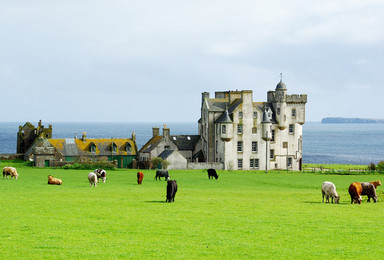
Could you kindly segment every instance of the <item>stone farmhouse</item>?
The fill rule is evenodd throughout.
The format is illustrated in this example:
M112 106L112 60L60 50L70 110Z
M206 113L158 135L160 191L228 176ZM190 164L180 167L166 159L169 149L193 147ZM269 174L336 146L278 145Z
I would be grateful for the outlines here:
M163 135L160 135L160 130L157 126L152 128L153 132L152 138L138 151L140 166L144 168L152 167L151 160L156 157L159 157L170 162L168 169L188 169L188 162L198 162L203 160L201 150L200 135L170 135L170 129L164 125L163 131Z
M267 102L253 102L252 90L215 92L215 97L211 99L208 92L202 93L201 117L199 121L199 130L201 138L204 161L209 162L218 162L223 163L223 168L231 170L272 169L278 169L301 170L302 164L302 126L305 122L305 105L307 101L307 95L288 95L286 86L281 80L273 91L267 91Z
M52 139L52 128L51 124L47 130L40 122L36 129L29 121L23 126L19 126L19 131L17 137L17 151L23 154L25 160L34 161L35 166L39 167L60 166L70 163L92 161L109 161L114 163L119 168L135 168L137 152L136 139L134 132L131 139L125 138L111 138L87 139L85 131L81 138Z

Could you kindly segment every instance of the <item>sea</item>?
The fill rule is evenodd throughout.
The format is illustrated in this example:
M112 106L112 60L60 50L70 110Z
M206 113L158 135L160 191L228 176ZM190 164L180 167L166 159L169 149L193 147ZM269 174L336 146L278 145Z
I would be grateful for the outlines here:
M303 126L303 164L309 164L313 163L320 164L352 164L367 165L372 162L376 164L381 161L384 161L384 124L375 123L367 124L323 124L319 122L306 122ZM43 122L43 126L47 127L52 123L53 131L53 138L68 138L81 137L84 131L88 138L131 138L133 130L135 132L137 145L139 149L152 137L152 127L156 127L163 128L163 124L154 122L120 123L85 123ZM0 122L0 154L16 153L17 133L20 125L24 125L25 122ZM167 127L170 128L171 135L198 135L198 126L197 122L178 122L176 123L167 123ZM30 122L36 126L38 122Z

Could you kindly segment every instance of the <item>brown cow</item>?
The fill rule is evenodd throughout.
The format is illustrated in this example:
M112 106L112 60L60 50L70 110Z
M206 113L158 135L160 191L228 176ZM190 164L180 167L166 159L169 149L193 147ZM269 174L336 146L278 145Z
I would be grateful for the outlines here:
M355 205L356 203L361 204L362 198L361 199L362 189L363 191L361 183L357 182L355 182L350 185L348 190L351 197L351 203L352 205L354 201Z
M143 172L137 172L137 179L138 185L141 185L142 183L142 179L143 181L144 176Z
M382 185L380 181L379 180L370 182L368 182L374 185L375 189L377 189L377 186L381 186Z
M53 176L49 175L48 178L48 184L58 185L62 185L62 180L60 179L54 178Z

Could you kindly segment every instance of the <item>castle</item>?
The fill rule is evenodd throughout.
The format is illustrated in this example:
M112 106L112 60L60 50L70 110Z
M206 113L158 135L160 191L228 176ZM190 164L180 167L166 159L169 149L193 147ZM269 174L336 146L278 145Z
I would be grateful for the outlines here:
M305 122L305 105L307 101L307 95L288 95L286 86L281 80L273 91L267 92L267 102L252 102L252 91L248 90L238 91L216 92L214 98L210 98L207 92L202 93L201 116L199 123L199 129L202 145L202 152L206 162L223 162L223 168L228 170L277 169L302 170L302 126Z

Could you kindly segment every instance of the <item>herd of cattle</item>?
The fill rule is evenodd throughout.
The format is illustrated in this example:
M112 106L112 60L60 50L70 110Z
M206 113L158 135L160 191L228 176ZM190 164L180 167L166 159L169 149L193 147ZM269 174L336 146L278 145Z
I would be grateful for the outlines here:
M381 186L381 183L378 179L377 181L367 182L354 182L349 186L348 191L350 195L351 199L351 204L355 203L356 204L361 204L362 200L362 195L367 195L368 199L367 202L370 202L371 197L376 204L378 197L376 191L377 186ZM332 203L339 203L340 197L336 190L336 186L331 182L327 181L322 183L322 200L324 203L324 197L326 197L326 203L330 203L329 202L330 197Z
M382 186L381 182L379 181L365 182L355 182L350 185L348 189L351 199L351 204L361 204L362 200L361 196L366 195L368 198L367 203L372 198L376 204L378 197L376 191L377 186ZM156 170L155 180L161 180L161 176L167 181L166 196L166 202L173 202L177 191L177 184L176 180L171 180L167 170ZM339 203L340 197L336 190L336 186L331 182L327 181L322 183L322 203L326 197L326 203L329 203L330 198L332 203ZM102 169L96 169L95 171L88 174L88 179L91 187L97 187L97 183L101 181L105 184L107 172ZM3 167L3 178L13 178L17 179L19 175L15 167ZM48 184L59 185L63 184L62 180L49 175L48 178ZM217 180L219 176L217 174L215 169L207 169L209 179L214 178ZM137 181L138 185L141 185L144 177L144 172L137 172Z

